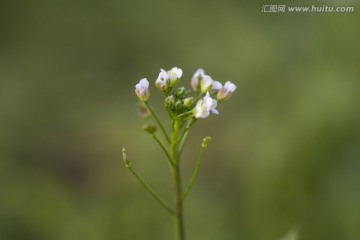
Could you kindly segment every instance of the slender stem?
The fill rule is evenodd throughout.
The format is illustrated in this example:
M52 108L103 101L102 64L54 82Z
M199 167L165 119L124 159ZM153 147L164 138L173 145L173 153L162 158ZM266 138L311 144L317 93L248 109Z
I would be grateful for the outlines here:
M190 114L192 114L192 111L187 111L187 112L177 115L176 118L179 119Z
M126 166L130 171L144 187L154 198L164 209L170 213L170 214L175 215L174 209L173 211L166 202L155 192L151 188L135 171L131 166L131 164L126 165Z
M178 149L178 137L180 130L180 129L176 120L173 124L173 128L171 145L171 149L174 165L175 163L175 167L173 170L174 183L175 193L175 221L177 232L177 239L180 240L185 240L185 232L184 223L183 212L182 189L180 170L180 167Z
M204 144L204 139L200 152L197 163L196 168L192 176L192 177L187 186L182 197L183 202L184 201L189 193L195 182L197 178L200 168L202 161L203 154L207 144L208 143Z
M173 162L171 157L167 150L166 151L166 147L163 144L158 138L155 134L152 134L152 136L162 149L167 157L168 160L172 167L175 167L174 162Z
M183 134L182 135L179 147L179 156L180 156L182 152L188 137L189 131L193 124L195 123L196 119L191 119L189 122L189 123L186 127Z
M170 143L170 139L168 135L160 121L150 106L146 100L145 102L144 102L147 107L151 113L154 117L157 123L161 129L168 143Z

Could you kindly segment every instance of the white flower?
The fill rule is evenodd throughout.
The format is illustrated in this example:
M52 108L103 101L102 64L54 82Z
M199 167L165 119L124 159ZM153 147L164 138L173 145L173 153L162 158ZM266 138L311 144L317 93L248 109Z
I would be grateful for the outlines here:
M220 101L225 101L229 99L234 91L237 89L236 85L229 81L227 81L223 87L218 91L217 96L217 100Z
M205 75L205 73L203 69L198 69L193 76L191 80L191 85L194 91L202 90L200 91L203 93L205 93L210 90L215 89L215 90L222 87L218 85L222 83L215 81L208 75Z
M144 78L140 80L138 84L135 85L135 92L141 101L147 101L150 95L149 84L148 80L145 78Z
M218 91L219 90L222 88L222 84L218 81L213 81L212 86L212 90Z
M181 78L181 77L183 73L182 69L175 67L172 68L172 69L168 71L168 73L170 80L175 80Z
M168 88L170 82L168 73L165 70L161 69L160 68L160 72L156 81L155 82L156 87L164 91L165 90Z
M203 69L198 69L195 73L191 79L191 85L194 91L197 91L199 88L201 79L202 79L205 74Z
M211 90L213 85L213 80L210 76L206 75L203 75L201 80L200 83L201 92L204 93Z
M199 100L193 110L193 115L194 113L195 118L204 118L208 117L211 113L215 114L219 114L219 113L216 109L217 105L217 101L216 100L211 98L209 92L207 92L205 97L204 98Z
M172 69L167 72L168 76L170 80L170 85L171 87L176 85L178 81L182 75L183 73L182 69L175 67L172 68Z

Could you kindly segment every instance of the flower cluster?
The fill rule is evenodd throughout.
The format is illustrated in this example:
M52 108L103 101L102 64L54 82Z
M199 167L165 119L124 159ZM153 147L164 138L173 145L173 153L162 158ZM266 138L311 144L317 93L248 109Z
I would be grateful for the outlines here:
M171 117L182 116L193 117L197 119L206 118L212 114L219 114L216 108L218 103L219 102L228 100L236 89L236 85L229 81L227 81L224 85L218 81L214 80L208 75L206 75L203 69L198 69L192 77L191 80L191 87L193 91L186 90L184 87L176 87L183 73L182 69L174 67L168 71L161 69L159 75L155 82L155 86L160 90L165 93L165 106ZM142 102L147 102L150 96L149 83L147 79L143 77L135 87L135 92Z
M219 114L217 108L219 103L228 100L236 89L236 85L229 81L224 84L207 75L203 69L198 69L191 79L191 88L187 90L185 87L177 86L183 74L182 69L174 67L168 71L161 69L159 75L155 81L155 85L165 96L165 107L170 116L171 128L170 134L168 129L166 129L148 102L150 95L149 81L145 78L141 79L135 86L135 92L140 100L138 104L138 111L142 116L150 118L156 122L156 126L150 123L145 124L143 128L157 143L164 153L171 169L174 185L175 201L173 205L169 204L147 184L135 170L132 166L126 153L125 148L123 148L123 158L125 165L136 178L144 187L165 210L175 217L175 223L179 240L185 240L183 209L184 202L196 180L201 166L203 153L211 138L206 136L202 142L200 151L195 169L186 187L182 188L180 159L188 138L190 130L198 119L203 119L208 117L213 114ZM164 137L158 137L157 128Z

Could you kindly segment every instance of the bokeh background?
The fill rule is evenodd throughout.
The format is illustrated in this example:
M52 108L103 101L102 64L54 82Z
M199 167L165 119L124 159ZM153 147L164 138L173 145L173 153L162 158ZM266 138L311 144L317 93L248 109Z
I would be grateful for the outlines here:
M185 71L180 84L189 87L189 80L197 68L201 67L216 80L234 82L238 87L231 99L218 107L221 114L198 122L191 133L183 161L184 180L190 179L202 138L210 134L213 139L207 149L200 174L186 205L186 226L189 239L204 240L266 240L279 239L290 229L300 230L299 239L353 240L360 239L360 143L359 123L360 37L358 1L274 2L273 4L355 6L355 13L290 13L266 14L261 12L262 2L249 3L233 0L213 1L117 0L95 1L4 0L0 4L0 240L46 240L173 239L172 219L156 203L125 168L121 159L121 147L126 146L134 168L165 198L172 202L171 179L165 159L157 145L140 127L147 121L137 115L134 86L143 76L154 82L161 68L180 67ZM162 96L152 84L151 104L163 120L167 119Z

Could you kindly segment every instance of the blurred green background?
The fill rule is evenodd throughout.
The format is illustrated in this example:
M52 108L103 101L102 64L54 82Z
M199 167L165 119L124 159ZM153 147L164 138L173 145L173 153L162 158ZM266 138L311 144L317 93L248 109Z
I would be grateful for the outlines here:
M166 240L173 239L172 219L156 203L125 168L121 159L121 147L126 146L134 168L158 191L168 200L172 200L171 180L166 161L158 146L141 128L146 121L138 116L135 109L137 100L133 86L144 76L154 83L160 68L169 69L175 65L185 70L180 84L189 87L189 80L197 68L201 67L216 80L234 82L238 87L231 99L218 107L221 114L198 122L191 133L183 161L184 181L191 177L202 138L209 134L213 139L206 151L198 180L186 204L186 226L189 239L204 240L277 240L295 225L300 229L300 239L352 240L360 239L360 143L359 123L360 37L358 1L276 2L298 6L332 4L355 7L355 13L300 13L266 14L261 12L262 3L230 0L218 1L194 1L136 0L132 1L4 0L0 4L0 240L103 240L113 239ZM151 103L162 119L166 119L162 96L152 84Z

